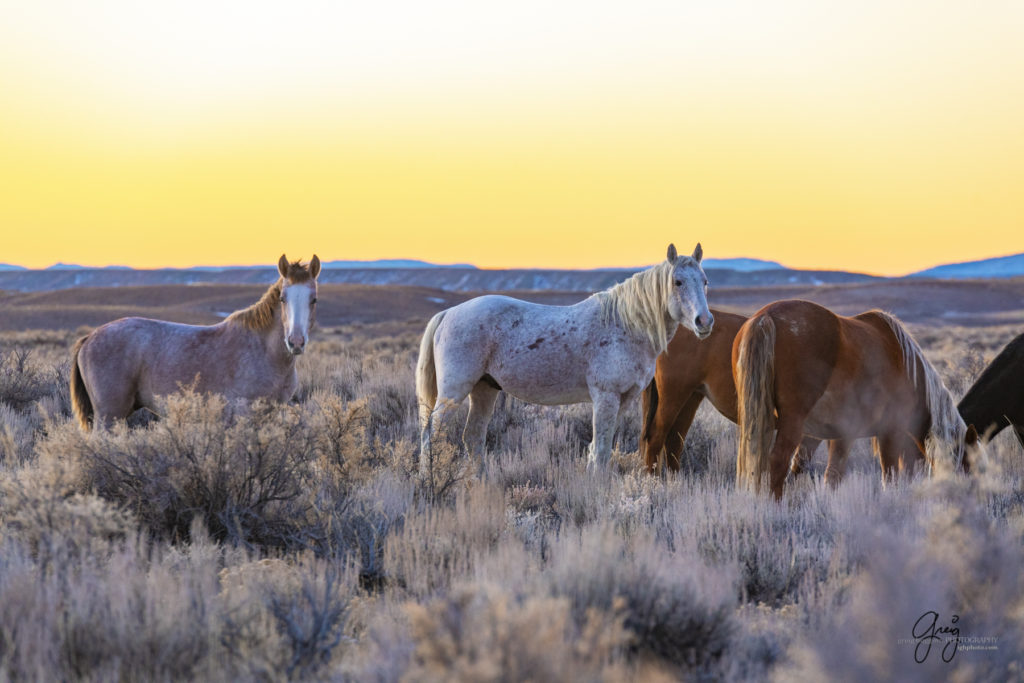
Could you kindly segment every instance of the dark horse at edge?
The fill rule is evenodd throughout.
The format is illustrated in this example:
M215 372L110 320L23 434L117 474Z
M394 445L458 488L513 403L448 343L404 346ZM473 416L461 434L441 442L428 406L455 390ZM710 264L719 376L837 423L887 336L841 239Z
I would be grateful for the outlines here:
M1007 427L1013 427L1020 442L1024 445L1024 333L1011 341L985 369L958 404L958 410L965 423L973 426L986 439L990 439Z

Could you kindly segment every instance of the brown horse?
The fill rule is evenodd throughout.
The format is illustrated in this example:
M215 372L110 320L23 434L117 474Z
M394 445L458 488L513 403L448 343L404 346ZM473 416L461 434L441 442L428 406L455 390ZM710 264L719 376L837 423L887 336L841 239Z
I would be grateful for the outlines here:
M658 357L654 378L642 394L643 426L639 449L649 472L656 472L666 466L678 472L685 439L700 404L706 397L720 414L735 423L738 419L737 396L732 370L731 354L734 339L747 317L711 308L716 323L710 336L703 340L679 332L673 336L665 352ZM794 468L803 465L815 451L821 440L808 436L801 444L799 453L793 460Z
M74 412L82 428L89 429L94 422L107 427L142 407L155 410L157 397L178 391L182 386L193 386L197 391L221 394L229 398L290 400L299 385L294 358L304 351L314 317L320 261L315 254L309 266L289 262L283 254L278 263L280 277L255 305L233 313L218 325L197 326L140 318L123 318L101 326L74 344L71 378L71 397Z
M781 497L788 465L804 433L831 441L826 480L834 486L842 475L850 446L855 438L871 437L886 480L893 477L897 469L913 469L923 458L931 467L945 462L960 468L964 461L964 443L973 444L977 437L962 421L952 398L915 341L896 318L878 310L851 317L840 316L819 305L807 301L789 300L766 305L744 324L734 342L731 359L738 392L740 433L737 463L737 484L757 489L766 470L773 495ZM775 443L771 444L772 431L777 428Z

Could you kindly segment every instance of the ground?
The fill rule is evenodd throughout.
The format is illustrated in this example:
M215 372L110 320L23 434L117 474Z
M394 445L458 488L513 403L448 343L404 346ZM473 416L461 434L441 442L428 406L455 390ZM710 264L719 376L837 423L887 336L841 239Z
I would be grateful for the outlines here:
M91 325L132 313L206 324L258 297L261 286L134 288L5 295L0 310L0 679L121 680L527 680L829 680L840 670L849 680L1010 680L1019 677L1024 640L1024 449L1007 430L990 445L988 459L971 478L944 474L885 487L864 443L851 456L849 476L835 492L821 483L824 453L817 453L811 475L793 483L781 503L734 489L735 427L704 406L690 434L682 472L663 480L644 475L636 454L638 407L621 427L611 472L587 472L583 451L590 436L589 407L543 408L501 399L488 432L489 455L481 465L446 447L428 482L416 477L417 430L413 374L420 332L431 314L468 296L418 288L334 286L321 289L320 326L300 362L301 387L296 404L242 406L185 394L169 399L159 421L136 416L133 428L84 436L70 418L66 385L70 344ZM1015 283L912 283L713 291L712 302L747 312L781 295L813 298L848 313L880 305L903 316L957 399L1023 324L1024 285ZM541 300L567 302L580 295L542 294ZM933 633L943 638L915 646L914 637ZM943 628L960 630L956 651Z

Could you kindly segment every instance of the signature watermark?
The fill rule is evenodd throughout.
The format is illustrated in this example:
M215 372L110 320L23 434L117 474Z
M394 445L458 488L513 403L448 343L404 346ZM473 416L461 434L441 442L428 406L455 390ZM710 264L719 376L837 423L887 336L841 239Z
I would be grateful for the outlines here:
M998 650L998 637L982 637L962 635L960 627L960 615L954 614L946 621L937 611L929 610L922 614L913 625L910 639L900 639L899 644L914 644L914 660L921 665L929 658L934 647L942 646L938 654L944 663L951 663L959 652L974 650Z

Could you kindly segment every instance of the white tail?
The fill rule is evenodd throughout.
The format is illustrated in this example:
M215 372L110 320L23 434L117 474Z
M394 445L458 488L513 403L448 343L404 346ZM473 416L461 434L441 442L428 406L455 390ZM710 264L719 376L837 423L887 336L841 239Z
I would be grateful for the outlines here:
M444 316L447 311L442 311L434 316L429 322L422 337L416 373L416 388L419 410L421 432L429 428L430 417L435 405L437 397L437 379L434 358L433 337Z

